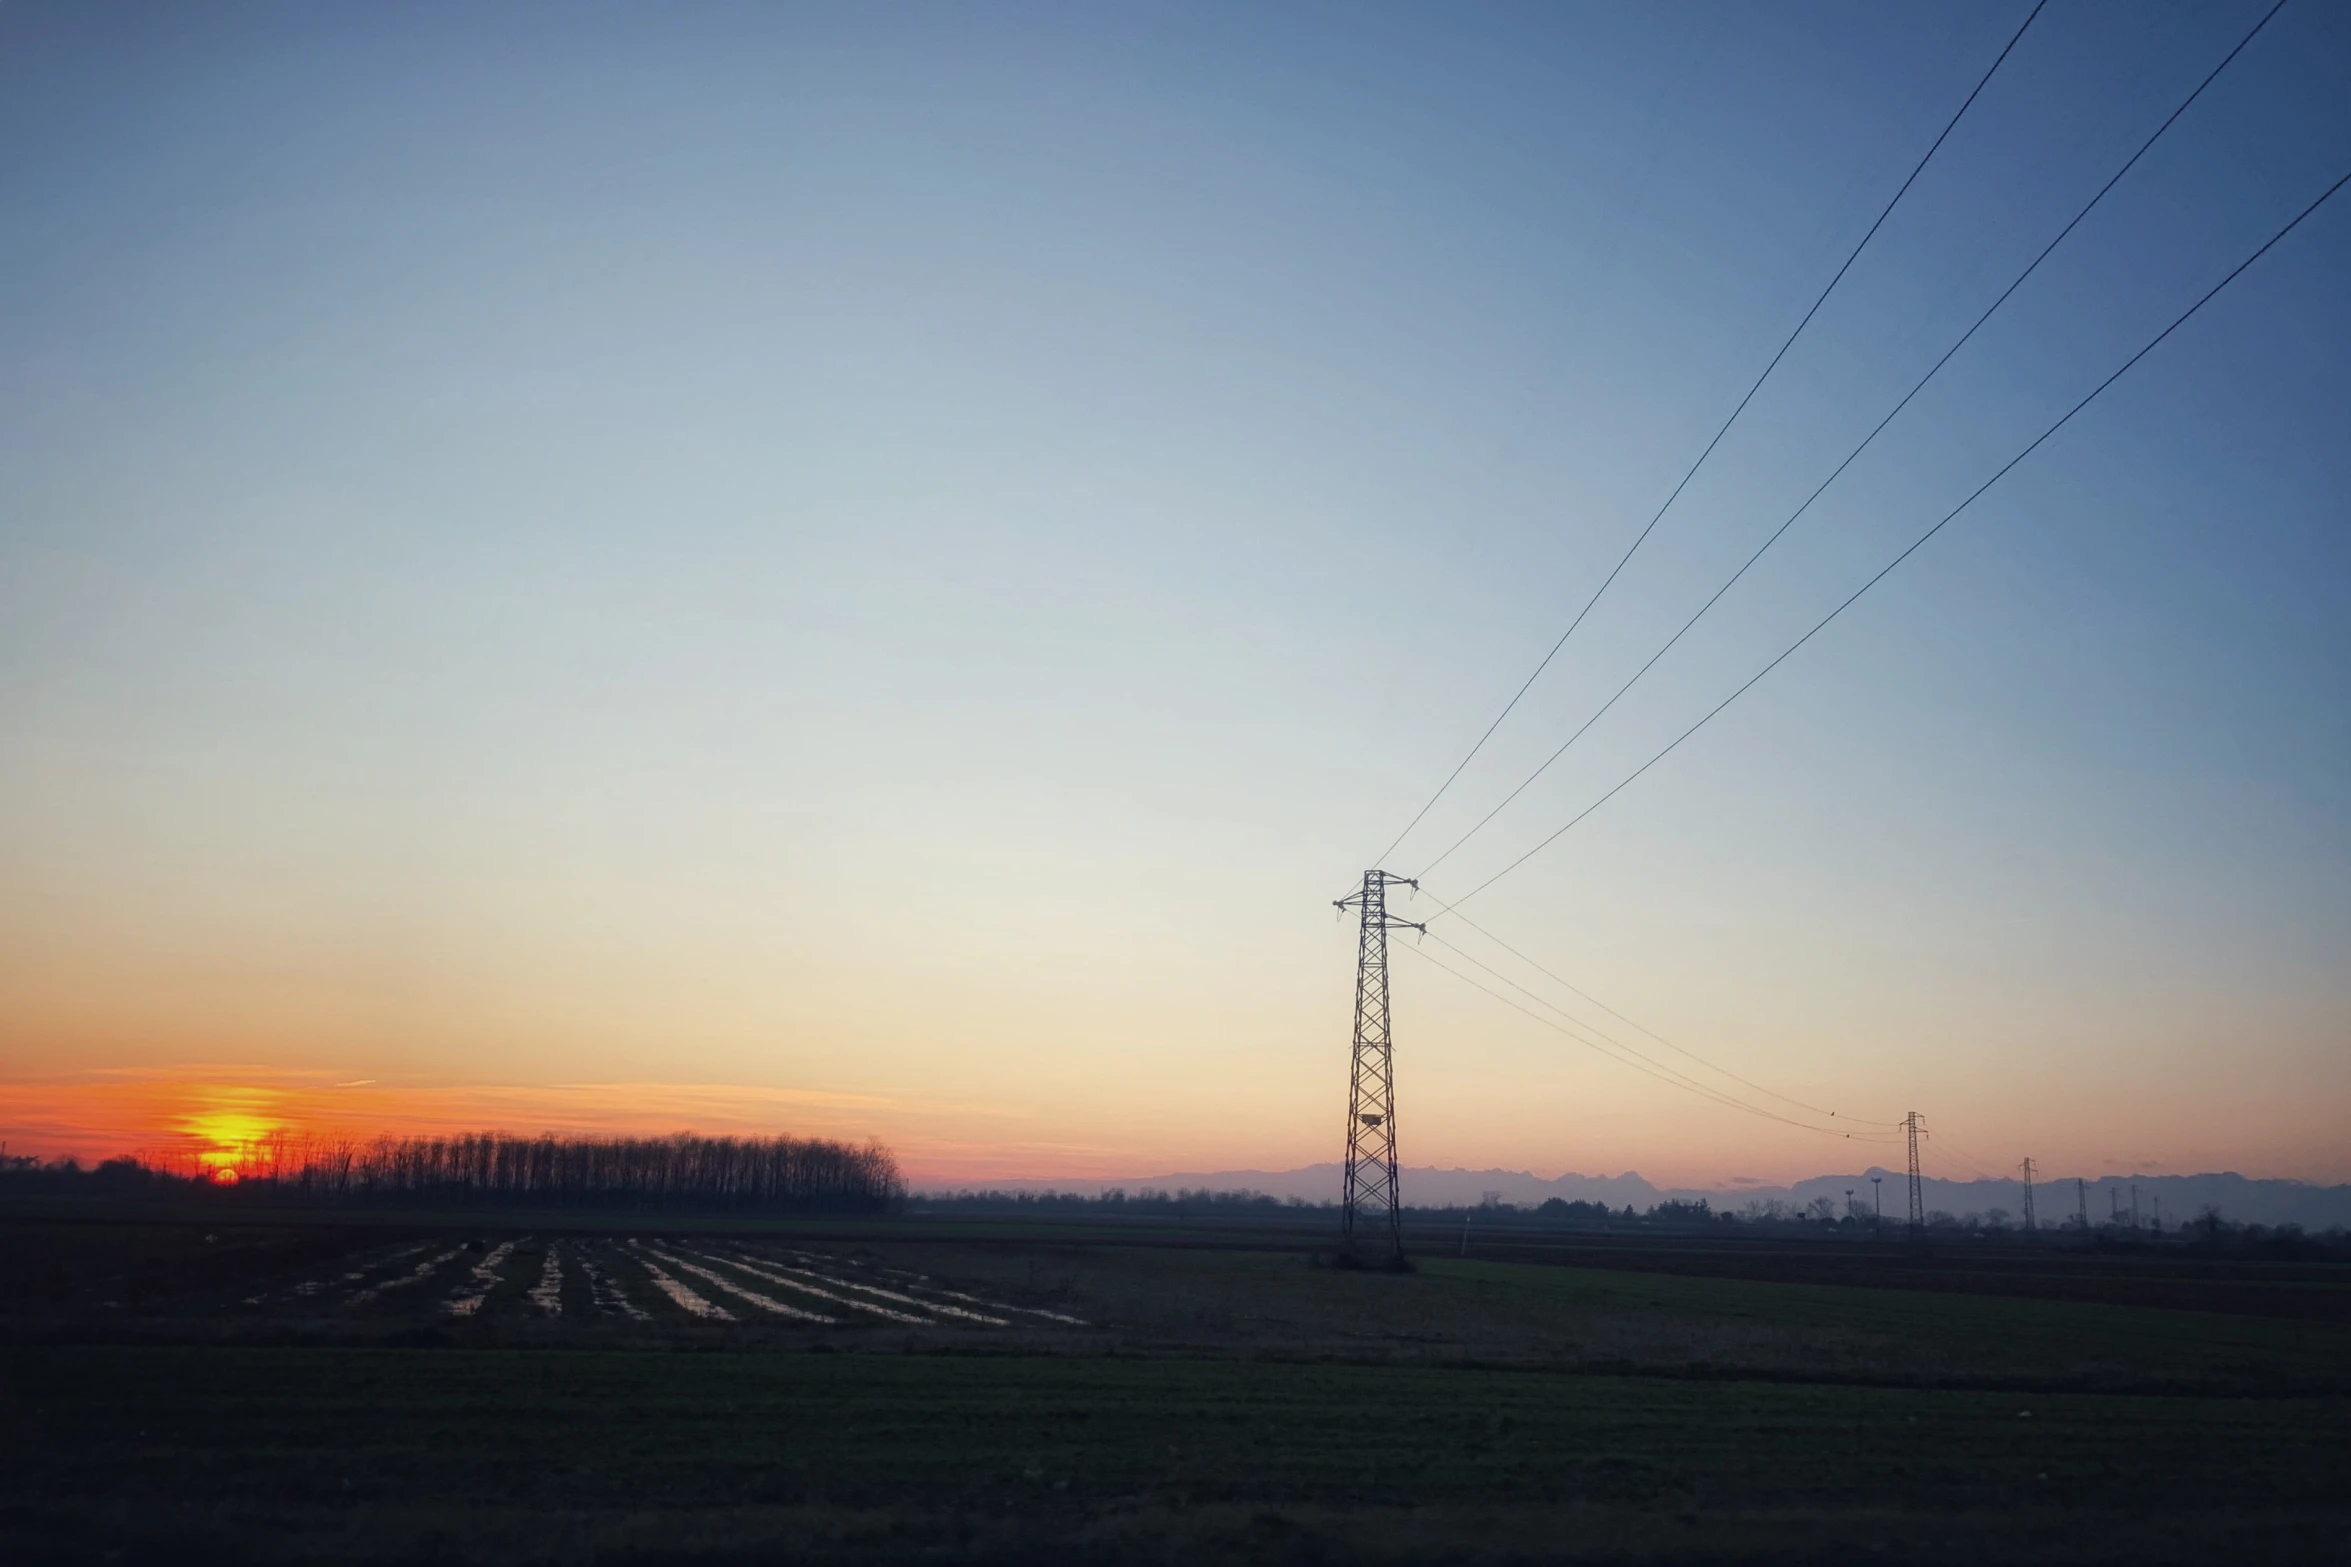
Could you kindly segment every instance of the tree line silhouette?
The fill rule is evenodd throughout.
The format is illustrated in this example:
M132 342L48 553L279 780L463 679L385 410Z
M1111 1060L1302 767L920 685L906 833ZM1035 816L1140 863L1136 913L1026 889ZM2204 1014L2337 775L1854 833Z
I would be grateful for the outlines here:
M247 1202L277 1198L324 1202L481 1207L870 1211L892 1207L904 1196L904 1183L893 1156L885 1146L796 1137L709 1137L683 1133L660 1137L532 1137L486 1132L446 1136L380 1137L364 1142L274 1136L253 1142L227 1171L178 1174L157 1161L111 1160L86 1173L69 1164L39 1167L22 1160L12 1185L63 1183L97 1192L162 1195L175 1191L229 1194Z

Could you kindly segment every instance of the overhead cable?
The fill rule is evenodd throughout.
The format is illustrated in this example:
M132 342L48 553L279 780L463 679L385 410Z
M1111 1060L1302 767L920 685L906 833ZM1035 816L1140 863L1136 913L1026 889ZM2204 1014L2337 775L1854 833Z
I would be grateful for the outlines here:
M1824 1128L1719 1094L1700 1085L1668 1077L1633 1058L1612 1053L1590 1039L1513 1000L1489 986L1434 957L1418 947L1407 945L1402 949L1532 1019L1583 1044L1607 1058L1635 1068L1671 1086L1682 1088L1725 1106L1807 1131L1848 1141L1893 1141L1890 1136Z
M2351 173L2346 173L2274 234L2038 436L1805 633L1678 736L1555 831L1451 903L1456 907L1486 890L1576 826L1672 752L1780 665L1892 572L2091 403L2351 181Z
M1853 1121L1863 1125L1899 1125L1898 1120L1854 1117L1789 1096L1744 1077L1661 1034L1612 1007L1493 933L1432 894L1440 907L1432 919L1449 916L1573 994L1657 1042L1691 1060L1758 1093L1822 1117Z
M1749 571L1843 474L2127 174L2287 2L2278 0L2254 25L2088 201L1830 473L1688 620L1551 754L1495 806L1416 874L1426 877L1479 832L1533 784L1670 651Z
M1591 1035L1638 1061L1648 1064L1677 1083L1723 1103L1737 1103L1739 1108L1759 1109L1738 1100L1737 1096L1693 1077L1590 1025L1442 936L1431 932L1424 934L1452 952L1542 1006L1548 1007L1572 1024L1571 1037L1583 1037L1577 1030ZM1879 1130L1871 1124L1849 1119L1844 1127L1813 1126L1808 1128L1833 1135ZM1782 1120L1776 1112L1767 1112ZM1883 1123L1889 1129L1895 1123ZM1833 1117L1835 1112L1821 1112Z
M1940 1140L1941 1147L1947 1150L1954 1160L1972 1170L1981 1179L1988 1181L2010 1181L2015 1177L2005 1174L1994 1174L1986 1170L1978 1159L1966 1150L1951 1142L1945 1134Z
M1466 755L1391 844L1372 863L1383 864L1445 794L1568 641L1726 435L1954 129L2048 2L2039 0L1851 251L1691 466L1559 638Z

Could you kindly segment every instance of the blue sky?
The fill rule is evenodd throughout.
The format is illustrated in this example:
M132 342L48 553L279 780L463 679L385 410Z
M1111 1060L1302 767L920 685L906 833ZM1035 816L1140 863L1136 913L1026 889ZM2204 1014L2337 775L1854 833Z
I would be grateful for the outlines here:
M1328 1158L1341 1109L1352 939L1322 912L1453 766L1637 532L2023 17L2025 7L252 8L0 11L0 979L0 1061L22 1077L222 1064L434 1083L727 1082L886 1101L872 1128L940 1171L1134 1173ZM1989 1160L2345 1177L2351 899L2347 196L2322 211L1855 609L1686 747L1475 904L1479 921L1659 1032L1774 1088L1888 1117L1916 1106ZM1603 792L1861 582L2351 164L2351 16L2296 0L1734 595L1429 888L1455 897ZM1545 756L1785 515L2260 15L2260 6L2049 6L1626 574L1391 869L1412 871ZM1669 1092L1399 957L1407 1159L1700 1179L1803 1175L1837 1161L1818 1139Z

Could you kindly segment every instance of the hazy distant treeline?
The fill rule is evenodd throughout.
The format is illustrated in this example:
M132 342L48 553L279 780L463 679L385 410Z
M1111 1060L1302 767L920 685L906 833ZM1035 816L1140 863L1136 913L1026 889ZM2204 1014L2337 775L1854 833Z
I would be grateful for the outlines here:
M1881 1222L1873 1207L1818 1198L1800 1206L1773 1199L1749 1199L1737 1209L1716 1209L1705 1199L1667 1199L1642 1210L1553 1197L1531 1207L1505 1202L1404 1207L1408 1226L1482 1237L1498 1230L1535 1234L1559 1230L1631 1235L1737 1234L1745 1237L1860 1242L1904 1241L1908 1232L1901 1218ZM1957 1215L1935 1210L1925 1215L1926 1238L1936 1243L2013 1243L2024 1239L2107 1248L2164 1245L2221 1254L2293 1257L2351 1255L2351 1238L2339 1227L2315 1233L2293 1224L2239 1223L2209 1206L2188 1223L2083 1226L2069 1218L2041 1222L2028 1237L2014 1215L1999 1208ZM1310 1204L1295 1196L1279 1198L1249 1189L1111 1189L1095 1194L1051 1191L966 1190L915 1194L907 1202L914 1211L957 1211L1052 1215L1183 1219L1194 1218L1336 1221L1337 1202Z
M1315 1207L1296 1197L1284 1199L1247 1189L1224 1190L1180 1189L1173 1191L1145 1188L1131 1194L1120 1187L1094 1195L1048 1191L967 1190L928 1193L912 1200L917 1206L928 1209L1000 1212L1044 1211L1101 1212L1135 1211L1153 1214L1176 1214L1220 1212L1271 1212ZM1336 1202L1319 1205L1336 1209Z
M278 1197L327 1202L390 1202L444 1206L766 1210L877 1210L895 1205L905 1188L894 1158L884 1146L788 1137L707 1137L684 1134L653 1138L528 1137L489 1132L442 1137L382 1137L366 1142L271 1139L255 1145L238 1160L233 1190L246 1201ZM110 1161L85 1175L95 1191L158 1193L177 1187L219 1189L219 1181L182 1176L135 1161ZM23 1184L80 1172L49 1166L15 1171Z

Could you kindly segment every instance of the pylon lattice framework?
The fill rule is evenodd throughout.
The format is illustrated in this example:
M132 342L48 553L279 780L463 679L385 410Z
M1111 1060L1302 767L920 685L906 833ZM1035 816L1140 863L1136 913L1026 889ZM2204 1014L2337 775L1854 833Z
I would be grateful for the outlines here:
M1924 1215L1920 1160L1918 1142L1922 1129L1920 1116L1915 1110L1906 1115L1904 1124L1907 1130L1908 1153L1909 1237L1915 1242L1922 1238L1924 1229Z
M1374 869L1365 872L1361 890L1335 905L1359 911L1359 947L1340 1245L1342 1257L1361 1260L1358 1245L1377 1249L1390 1266L1403 1262L1386 933L1392 929L1425 930L1425 925L1393 918L1385 910L1385 887L1395 883L1417 888L1417 882Z

